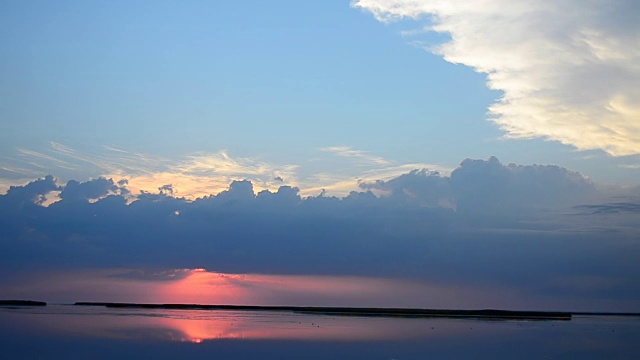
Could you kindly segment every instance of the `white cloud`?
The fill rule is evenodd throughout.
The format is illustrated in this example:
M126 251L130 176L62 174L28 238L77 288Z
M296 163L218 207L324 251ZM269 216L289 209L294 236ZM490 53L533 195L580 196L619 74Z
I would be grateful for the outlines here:
M507 133L505 137L518 139L540 137L571 145L581 150L601 149L614 156L620 156L640 153L640 106L636 103L640 96L640 13L640 5L634 0L600 1L568 0L559 1L513 0L451 1L437 0L356 0L351 6L371 11L378 20L386 22L406 18L418 19L429 18L425 30L451 35L450 41L428 49L450 62L463 64L487 75L488 86L505 94L489 108L491 119Z

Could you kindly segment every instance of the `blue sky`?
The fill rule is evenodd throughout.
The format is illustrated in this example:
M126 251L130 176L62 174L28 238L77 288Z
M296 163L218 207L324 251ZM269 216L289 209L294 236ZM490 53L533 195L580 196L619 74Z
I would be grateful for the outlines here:
M489 121L488 108L505 93L499 89L489 89L486 74L463 62L454 65L428 49L450 41L451 34L421 31L432 22L424 13L417 13L417 20L406 18L381 23L372 14L376 6L391 3L332 1L311 4L291 1L259 2L94 2L7 1L3 3L0 66L3 80L0 84L2 188L51 173L62 181L110 176L131 178L143 170L100 166L64 157L51 143L62 145L86 159L101 156L108 162L116 165L124 152L143 155L155 162L138 161L145 172L165 172L156 178L159 186L172 182L177 189L188 181L170 177L171 169L158 169L154 163L184 164L191 157L225 153L229 158L270 167L271 172L261 178L265 188L274 188L269 179L278 177L315 195L321 187L340 195L355 185L354 179L396 176L409 168L454 169L463 159L496 156L504 163L535 164L558 164L605 183L637 183L638 155L612 156L601 150L576 151L576 146L542 138L504 140L508 132ZM247 177L242 171L227 171L220 182ZM190 194L190 186L183 186L182 195ZM152 181L147 179L144 186L153 190ZM588 127L575 124L576 133ZM125 151L116 154L105 146Z
M427 306L437 293L442 307L460 298L459 307L488 306L576 309L637 309L640 176L640 54L638 50L640 8L635 1L589 2L574 0L558 2L487 0L481 3L432 0L347 0L315 2L275 1L109 1L3 1L0 5L0 239L0 269L21 271L18 277L0 277L0 297L29 295L64 300L85 290L58 287L68 273L93 274L106 282L138 273L132 281L159 282L148 274L183 274L187 280L207 269L207 278L227 274L270 274L294 285L297 276L320 276L378 278L365 293L387 294L389 284L417 280L421 294L401 285L410 306ZM283 292L276 296L262 283L254 289L263 301L307 301L315 296L304 283L299 294ZM348 292L325 299L327 304L345 304ZM52 276L47 292L38 284L44 273ZM129 283L113 298L125 301L126 290ZM392 306L394 299L381 298L379 305ZM155 300L145 293L135 299Z

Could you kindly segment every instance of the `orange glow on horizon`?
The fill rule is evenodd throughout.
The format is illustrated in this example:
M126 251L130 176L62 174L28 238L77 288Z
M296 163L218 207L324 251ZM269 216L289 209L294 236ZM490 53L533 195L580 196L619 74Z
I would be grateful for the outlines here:
M109 302L252 305L329 306L378 307L478 308L490 306L507 308L516 301L522 302L517 292L506 289L453 285L403 279L347 276L238 274L230 274L207 271L203 268L162 270L153 272L148 270L121 269L88 269L81 271L51 272L44 274L32 274L4 287L3 292L5 297L42 299L51 302L72 303L78 301Z
M161 285L158 294L164 303L191 303L214 304L230 304L243 303L250 295L246 290L232 281L232 279L237 279L241 275L229 275L220 273L208 272L202 268L191 269L189 274L184 278Z
M402 280L339 276L266 275L258 274L229 274L213 272L209 272L202 268L184 269L190 273L182 279L160 284L156 293L159 299L155 300L165 303L233 304L264 305L334 305L391 306L391 304L376 302L389 297L385 294L408 289L415 285Z

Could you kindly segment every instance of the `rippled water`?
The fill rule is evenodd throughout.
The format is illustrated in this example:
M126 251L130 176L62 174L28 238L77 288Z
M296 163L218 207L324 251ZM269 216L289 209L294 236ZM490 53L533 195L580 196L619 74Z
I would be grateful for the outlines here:
M196 310L116 309L62 305L50 305L46 307L20 308L0 307L0 359L68 359L72 358L165 359L177 358L202 359L396 359L453 358L530 358L534 359L557 358L629 359L640 358L640 319L632 317L575 316L571 321L496 321L436 318L431 319L347 317L279 312L251 312Z

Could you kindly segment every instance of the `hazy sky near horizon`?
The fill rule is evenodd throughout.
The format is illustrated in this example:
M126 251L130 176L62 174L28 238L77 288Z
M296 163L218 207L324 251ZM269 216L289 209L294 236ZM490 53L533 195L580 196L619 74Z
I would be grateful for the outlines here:
M231 180L250 179L258 189L274 189L283 184L299 187L305 195L316 195L326 188L329 194L342 195L357 187L357 179L386 180L418 167L448 172L466 158L498 157L504 163L555 164L575 170L603 183L636 184L640 176L638 94L638 6L634 1L590 2L485 1L469 2L378 0L309 2L283 0L267 2L87 1L3 1L0 13L0 190L49 174L65 181L105 177L128 179L131 189L152 191L171 183L177 195L193 198L225 189Z
M240 301L339 304L356 305L374 297L383 306L489 306L638 311L640 215L640 6L635 0L591 1L480 0L476 1L410 0L301 1L5 1L0 4L0 265L0 297L30 296L63 301L94 292L124 302L134 288L140 301Z

